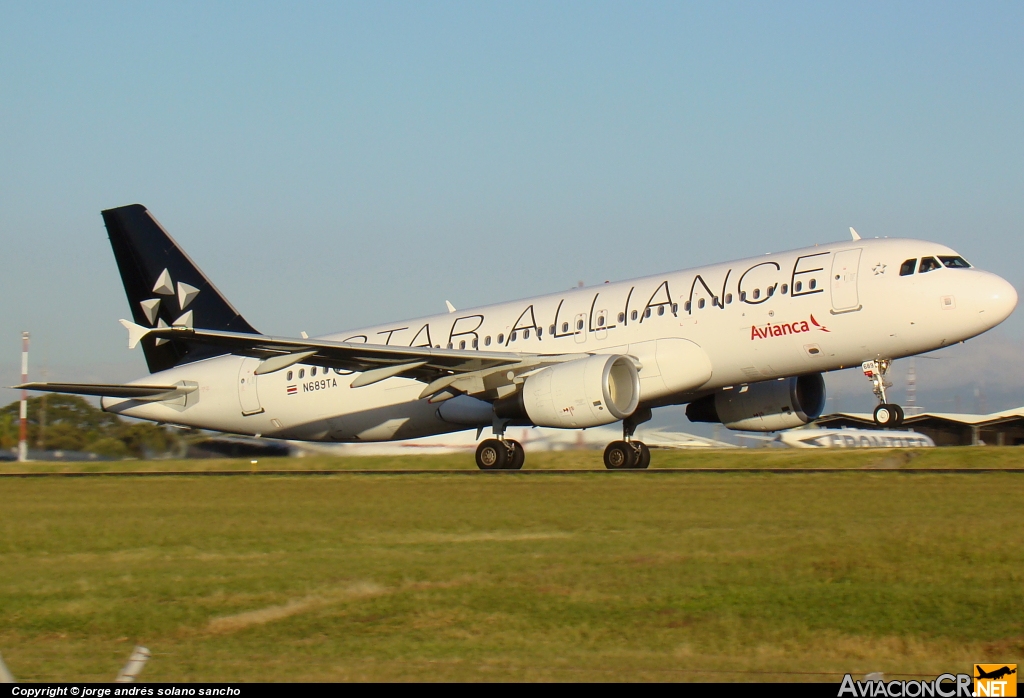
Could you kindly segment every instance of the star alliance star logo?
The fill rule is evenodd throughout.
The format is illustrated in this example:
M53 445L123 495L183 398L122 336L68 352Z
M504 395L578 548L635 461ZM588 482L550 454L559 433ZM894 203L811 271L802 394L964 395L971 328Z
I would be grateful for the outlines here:
M885 273L886 265L880 262L872 268L874 275L881 275Z
M187 306L199 295L199 289L182 282L174 283L166 267L158 278L152 290L157 296L176 297L181 315L173 322L173 326L183 326L191 328L194 326L192 310L186 311ZM160 306L165 299L159 297L140 301L141 308L150 325L159 328L165 328L169 326L163 319L158 317ZM164 345L168 340L158 337L155 342L156 346Z

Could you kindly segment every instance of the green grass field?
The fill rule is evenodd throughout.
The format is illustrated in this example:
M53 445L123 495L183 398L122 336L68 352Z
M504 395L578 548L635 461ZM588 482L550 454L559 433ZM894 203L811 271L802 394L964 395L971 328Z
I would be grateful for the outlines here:
M968 671L973 661L1024 662L1024 475L1009 473L901 474L894 467L1020 467L1016 449L931 449L906 462L883 452L656 453L657 465L681 467L851 467L851 473L790 474L584 473L528 477L499 472L481 477L439 474L403 475L0 479L0 653L20 680L110 680L138 642L154 652L142 677L149 680L836 680L844 673L929 674ZM260 468L472 467L471 456L438 457L265 460ZM600 453L531 454L531 467L600 467ZM224 468L227 461L200 463L132 463L128 469Z

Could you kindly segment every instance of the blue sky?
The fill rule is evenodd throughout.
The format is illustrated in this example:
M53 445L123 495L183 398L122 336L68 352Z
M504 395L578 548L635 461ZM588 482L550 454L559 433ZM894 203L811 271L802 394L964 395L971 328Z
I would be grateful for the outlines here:
M16 371L21 329L33 331L36 364L63 378L127 379L145 372L140 355L128 352L118 320L128 310L98 212L135 201L147 205L255 327L274 334L319 333L437 311L445 304L472 305L705 263L843 238L852 224L865 236L911 236L944 242L1024 290L1024 196L1024 5L1017 3L340 3L17 3L0 1L0 231L5 263L0 274L0 366L5 377ZM1019 312L985 345L1016 356L1024 328ZM1006 399L1024 403L1024 384Z

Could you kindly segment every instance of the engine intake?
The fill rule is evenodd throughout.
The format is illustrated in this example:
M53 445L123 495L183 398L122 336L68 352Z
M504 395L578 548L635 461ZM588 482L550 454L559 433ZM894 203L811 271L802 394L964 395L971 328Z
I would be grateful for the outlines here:
M721 422L729 429L748 431L776 431L804 425L820 416L825 406L825 386L821 374L810 374L797 377L760 382L727 390L722 390L690 403L685 411L691 422Z
M629 417L639 404L640 386L638 371L632 359L622 355L597 355L548 367L526 378L520 391L494 403L494 412L499 417L509 419L528 419L537 426L564 428L583 428L604 425Z

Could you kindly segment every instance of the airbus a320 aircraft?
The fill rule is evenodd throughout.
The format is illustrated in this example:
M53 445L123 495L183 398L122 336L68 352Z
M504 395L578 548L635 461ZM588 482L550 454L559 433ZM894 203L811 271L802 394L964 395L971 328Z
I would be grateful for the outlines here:
M460 311L449 305L447 313L313 338L262 336L239 314L142 205L131 205L102 212L134 319L124 320L130 349L141 344L151 376L125 385L30 383L19 388L99 396L105 411L168 424L294 440L345 442L399 440L467 429L494 430L475 451L481 469L519 469L526 458L520 443L503 437L507 426L535 426L579 429L622 421L623 439L608 444L603 459L609 469L647 468L651 451L632 434L659 406L687 404L688 418L748 431L776 431L805 424L819 416L826 402L822 372L862 366L880 402L874 413L878 425L899 426L903 410L887 401L885 373L894 359L944 347L987 331L1007 318L1018 303L1014 287L997 275L974 268L953 250L939 244L907 239L861 239L851 228L852 240Z

